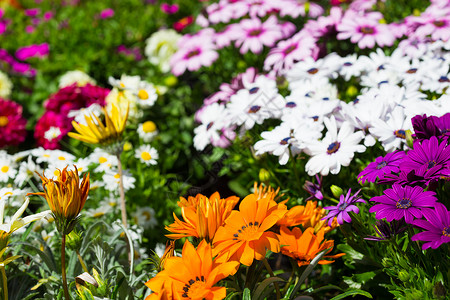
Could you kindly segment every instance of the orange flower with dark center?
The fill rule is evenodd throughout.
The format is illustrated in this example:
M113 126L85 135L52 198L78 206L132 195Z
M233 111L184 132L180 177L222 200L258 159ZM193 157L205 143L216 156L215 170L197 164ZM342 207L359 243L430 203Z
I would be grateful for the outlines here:
M313 227L308 227L303 233L297 226L291 231L286 227L281 227L278 237L281 245L283 245L281 249L282 254L289 256L296 260L299 266L305 265L309 265L312 260L321 252L327 249L330 249L325 253L327 254L331 251L334 245L334 240L324 240L324 229L321 229L315 236ZM333 260L321 259L318 264L329 264L335 261ZM337 258L346 255L343 253L331 256L325 256L322 258Z
M235 274L239 266L239 262L230 262L218 263L213 260L211 245L203 240L195 250L194 246L187 240L183 246L182 257L170 257L166 259L164 270L148 281L146 284L153 292L146 300L157 299L222 299L226 297L226 287L215 287L214 285L221 280L231 275Z
M209 197L199 194L195 197L189 197L187 200L181 197L178 203L182 211L183 222L174 215L175 222L167 227L165 229L173 233L166 236L173 239L177 239L190 236L201 239L205 239L209 242L212 241L217 230L223 223L239 200L238 197L232 196L222 200L217 192Z
M321 219L327 215L327 210L326 210L319 206L317 206L317 201L308 201L305 206L300 205L292 207L286 214L276 225L290 227L300 225L304 228L313 227L315 233L319 232L323 227L326 233L337 227L338 225L336 220L334 220L331 227L327 225L327 220L323 220Z
M288 210L279 208L278 204L270 197L266 197L259 199L253 193L244 198L239 207L239 211L232 211L230 215L225 221L225 225L219 228L216 234L213 242L214 246L214 253L219 255L216 259L218 262L232 260L238 261L245 265L250 266L254 259L260 260L264 259L267 250L274 252L280 252L280 246L275 232L268 231L277 221L283 217Z

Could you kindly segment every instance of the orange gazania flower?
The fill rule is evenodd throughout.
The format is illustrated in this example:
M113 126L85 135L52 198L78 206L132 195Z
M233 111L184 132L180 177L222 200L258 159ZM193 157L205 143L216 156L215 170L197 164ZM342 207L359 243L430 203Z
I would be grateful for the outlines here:
M268 231L277 221L283 217L287 210L279 208L278 204L269 197L258 199L254 193L244 198L239 207L239 211L232 211L230 215L225 221L225 225L219 228L216 234L213 242L214 246L214 253L219 255L215 260L220 261L236 260L245 265L250 266L254 259L260 260L264 259L267 250L274 252L280 252L280 246L275 232Z
M177 239L190 236L202 239L206 239L209 243L212 241L217 230L223 223L239 200L237 196L232 196L225 199L221 199L219 193L217 192L208 197L199 194L195 197L188 197L188 199L181 197L177 205L181 207L182 212L183 222L174 215L175 222L167 227L165 229L173 233L166 236L173 239Z
M38 193L30 193L26 195L39 195L45 198L54 216L58 230L64 234L68 234L73 229L74 223L85 203L87 198L90 186L89 179L89 173L84 175L82 183L80 183L77 167L75 166L75 171L67 171L68 165L63 170L58 172L58 176L55 180L46 178L43 174L39 175L41 179L44 192Z
M286 227L281 227L278 237L281 245L285 245L281 249L282 254L289 256L296 260L299 266L305 265L309 265L312 260L322 251L331 248L327 251L327 255L331 251L334 245L334 240L324 240L324 229L321 229L315 236L313 227L308 227L303 233L297 226L291 231ZM319 261L319 264L329 264L335 261L333 260L328 260L324 259ZM343 253L331 256L324 256L324 258L332 258L332 259L346 255Z
M232 262L218 263L213 260L211 245L203 240L196 249L189 241L185 242L182 252L182 257L170 257L166 259L164 270L148 281L146 284L153 292L146 300L157 299L222 299L226 297L226 287L213 287L220 280L236 273L239 266L239 262Z
M317 201L308 201L305 206L299 205L292 207L286 214L283 219L276 223L280 226L286 226L290 227L294 226L301 225L305 228L309 227L313 227L315 233L319 232L323 227L326 233L337 227L338 225L336 220L334 220L331 227L327 225L327 220L321 220L327 215L327 211L320 206L317 206Z

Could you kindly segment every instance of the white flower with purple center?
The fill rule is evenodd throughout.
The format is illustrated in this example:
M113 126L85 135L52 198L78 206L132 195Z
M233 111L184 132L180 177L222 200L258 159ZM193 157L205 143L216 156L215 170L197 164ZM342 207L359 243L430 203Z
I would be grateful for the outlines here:
M204 108L199 118L201 125L195 128L194 131L195 134L193 142L194 142L194 146L197 150L202 151L206 146L214 141L219 141L221 138L221 130L225 125L223 119L222 119L225 114L225 106L217 103L212 103Z
M338 130L337 124L334 117L323 119L328 131L322 141L312 141L306 144L304 152L312 156L306 164L305 169L310 176L320 173L325 176L329 174L337 174L340 172L341 166L348 166L353 158L355 152L364 152L366 148L365 146L359 144L364 135L361 131L355 132L353 127L348 122L344 122Z

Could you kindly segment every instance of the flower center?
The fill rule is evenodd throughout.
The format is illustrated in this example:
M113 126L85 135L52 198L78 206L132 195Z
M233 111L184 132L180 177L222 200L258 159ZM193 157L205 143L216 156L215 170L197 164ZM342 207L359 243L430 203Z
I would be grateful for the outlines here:
M107 162L107 158L103 157L100 157L99 159L99 163L102 164L106 162Z
M67 159L66 158L62 156L59 156L58 159L59 160L63 161Z
M447 237L450 237L450 225L449 227L445 227L442 232L443 235Z
M445 22L441 20L442 21L434 21L433 24L437 27L443 27L445 24Z
M369 26L364 26L360 27L360 32L364 34L373 34L374 32L374 28Z
M147 122L144 122L142 126L143 126L142 128L145 133L148 133L156 131L156 126L154 122L150 121L145 121Z
M404 209L409 208L412 204L411 200L408 198L404 198L400 200L396 203L396 207L399 208Z
M4 127L8 125L9 122L8 117L4 116L0 116L0 127Z
M197 297L205 292L206 285L206 281L203 275L199 279L198 275L195 279L191 279L183 288L184 293L182 295L183 298L199 298Z
M427 166L427 170L428 170L434 167L435 165L436 167L436 163L433 159L433 161L429 161Z
M208 122L207 129L208 130L213 126L214 122L210 122L209 124Z
M141 157L142 159L146 161L151 160L152 157L151 156L148 152L142 152Z
M444 76L441 76L438 81L441 83L445 82L449 82L450 81L448 77Z
M346 62L342 65L347 66L351 66L354 65L350 62Z
M3 173L7 173L9 170L9 166L4 166L0 169Z
M253 107L252 105L248 111L248 113L254 113L258 112L261 108L261 106L255 105Z
M189 52L186 56L187 59L188 57L188 59L198 55L200 54L200 50L196 49L194 50Z
M291 138L289 137L287 137L285 138L280 141L280 145L284 145L288 144L288 143Z
M255 240L260 238L259 226L259 222L251 222L246 225L242 226L238 231L238 232L233 235L234 236L233 240L238 240L238 238L241 240L250 241Z
M387 164L387 162L385 161L383 161L379 163L376 167L377 170L384 168Z
M259 88L258 87L254 87L250 89L249 92L250 94L254 94L258 92L259 90Z
M262 32L262 30L260 29L254 29L249 32L249 36L254 37L259 36Z
M395 130L394 133L395 136L400 138L404 139L406 138L406 134L405 130L401 129L399 130Z
M417 68L412 68L408 70L407 69L406 73L411 74L415 74L417 72Z
M307 69L307 73L314 75L315 74L319 71L317 68L312 68L308 70Z
M138 95L138 97L142 100L147 100L149 97L149 93L148 95L147 91L143 90L139 90Z
M340 143L336 141L336 142L331 143L328 147L327 150L327 154L331 155L331 154L335 153L339 150L340 146Z
M340 211L344 211L348 206L348 202L347 204L346 202L338 206L338 210Z
M287 102L285 106L289 108L293 108L297 106L298 105L294 102Z
M286 55L290 53L296 49L297 49L297 45L292 45L290 46L284 50L284 54Z

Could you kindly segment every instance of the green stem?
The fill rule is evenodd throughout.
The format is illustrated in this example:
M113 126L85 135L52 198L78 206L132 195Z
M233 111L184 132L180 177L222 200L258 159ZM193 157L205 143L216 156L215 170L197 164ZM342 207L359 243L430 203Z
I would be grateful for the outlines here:
M289 145L289 152L290 158L292 161L292 165L294 173L295 179L296 177L297 185L301 187L302 185L300 181L300 177L298 172L296 164L296 160L292 153L291 147Z
M61 255L62 274L63 285L64 293L66 300L70 300L70 298L68 290L66 274L65 255L65 248L66 240L66 236L64 233L62 236Z
M3 289L4 299L8 300L8 293L7 280L5 268L3 265L1 268L2 275L3 287Z
M77 250L76 249L76 253L79 261L81 265L83 270L85 271L83 272L89 273L85 263L81 256L79 251Z
M127 215L125 197L125 193L123 181L123 169L120 156L121 152L118 152L116 156L117 156L118 162L119 185L120 204L122 221L124 228L128 229L127 222ZM131 255L130 248L128 243L126 243L129 264L131 264Z
M264 258L263 261L264 264L271 277L275 277L275 276L266 258ZM279 286L277 282L274 282L274 284L276 291L277 300L280 300L281 298L281 294Z

